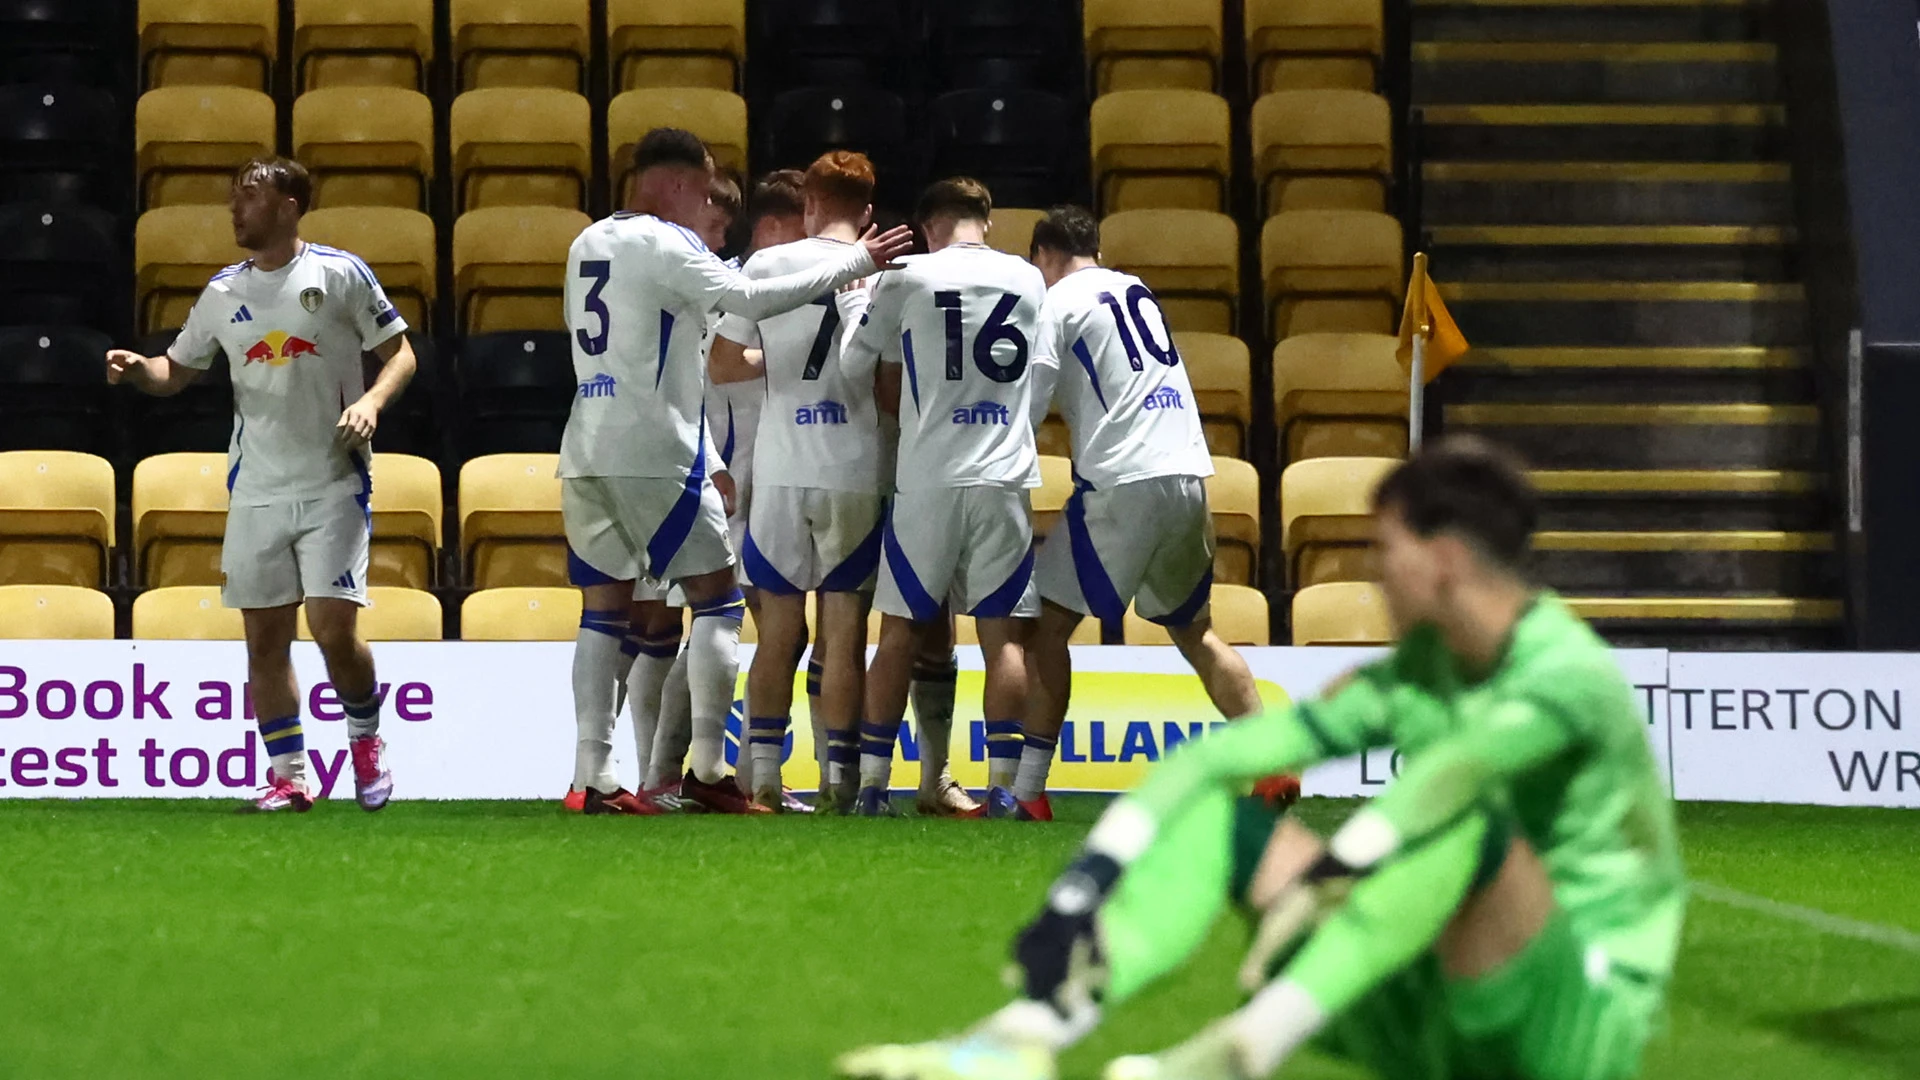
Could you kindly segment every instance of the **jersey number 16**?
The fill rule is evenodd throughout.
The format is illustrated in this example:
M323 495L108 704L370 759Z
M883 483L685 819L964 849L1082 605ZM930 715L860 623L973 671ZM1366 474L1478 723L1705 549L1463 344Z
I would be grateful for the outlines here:
M1019 329L1006 323L1021 298L1017 294L1003 293L974 340L972 354L975 367L990 380L1003 384L1017 381L1026 370L1029 356L1029 342ZM945 374L946 380L957 381L963 378L964 331L961 293L957 291L939 291L934 293L934 304L945 311L946 347ZM1005 340L1013 346L1013 358L1003 366L995 360L994 344Z

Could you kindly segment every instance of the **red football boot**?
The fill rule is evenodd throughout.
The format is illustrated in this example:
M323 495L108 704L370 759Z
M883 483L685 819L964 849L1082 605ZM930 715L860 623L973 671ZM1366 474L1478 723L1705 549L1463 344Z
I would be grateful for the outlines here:
M702 783L690 770L681 780L680 793L687 811L741 815L774 813L772 809L758 804L742 793L731 777L723 777L717 784Z
M1033 800L1016 800L1016 809L1013 816L1016 821L1052 822L1054 819L1048 795L1044 792Z
M635 816L650 816L665 812L652 802L620 788L611 794L604 794L595 789L589 788L586 794L582 813L589 815L605 814Z
M586 790L570 787L562 803L563 809L570 812L583 812L586 798Z
M1301 796L1300 777L1283 774L1276 774L1262 779L1254 785L1253 794L1265 800L1271 808L1277 811L1283 811L1292 806Z

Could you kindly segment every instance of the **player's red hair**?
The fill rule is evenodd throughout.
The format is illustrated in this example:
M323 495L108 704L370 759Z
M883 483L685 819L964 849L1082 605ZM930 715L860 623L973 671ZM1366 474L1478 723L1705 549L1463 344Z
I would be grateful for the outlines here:
M844 212L858 214L871 203L875 182L875 174L871 162L864 154L842 150L825 153L807 169L803 183L804 193Z

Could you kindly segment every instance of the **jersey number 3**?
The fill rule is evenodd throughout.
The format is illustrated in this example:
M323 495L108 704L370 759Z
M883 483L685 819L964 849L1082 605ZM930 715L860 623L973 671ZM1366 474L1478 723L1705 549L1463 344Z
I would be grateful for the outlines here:
M973 344L972 355L976 368L991 381L1003 384L1017 381L1026 370L1029 356L1029 342L1019 329L1006 323L1021 298L1016 294L1004 293L980 329ZM958 290L934 292L934 304L945 311L946 347L945 376L948 381L963 379L964 331L961 294ZM1013 358L1004 365L998 363L994 355L994 344L1005 340L1013 346Z
M597 335L590 336L584 327L576 330L576 339L582 351L591 356L599 356L607 350L610 328L610 312L600 294L610 279L610 260L583 260L579 265L579 276L593 281L583 301L585 311L597 318L600 327Z

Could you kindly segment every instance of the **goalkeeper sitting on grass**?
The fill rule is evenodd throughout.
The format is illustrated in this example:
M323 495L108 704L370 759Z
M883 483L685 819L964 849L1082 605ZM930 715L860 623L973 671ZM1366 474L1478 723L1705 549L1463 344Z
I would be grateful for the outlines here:
M1321 700L1251 718L1183 747L1104 815L1013 949L1024 995L955 1040L854 1051L839 1062L846 1074L897 1080L1043 1080L1054 1075L1054 1055L1092 1030L1104 1009L1129 999L1194 952L1229 899L1245 903L1261 923L1240 978L1251 999L1177 1048L1111 1063L1108 1080L1249 1080L1267 1076L1309 1042L1394 1080L1496 1077L1530 1080L1613 1080L1632 1076L1661 1008L1683 920L1685 888L1672 811L1644 735L1642 717L1604 643L1554 596L1529 586L1522 572L1535 515L1533 495L1520 469L1482 443L1449 439L1431 446L1386 479L1375 496L1381 582L1401 640L1388 657L1360 669ZM1391 744L1403 753L1399 777L1322 845L1306 829L1239 795L1255 779Z

